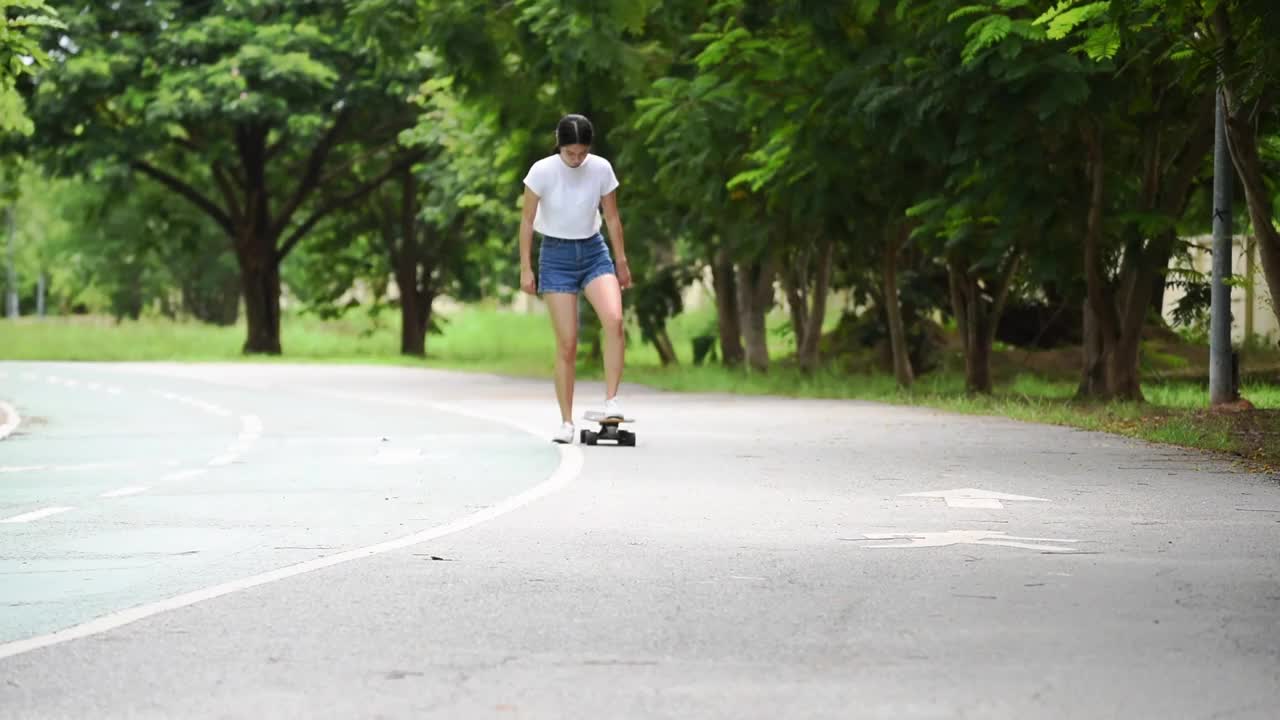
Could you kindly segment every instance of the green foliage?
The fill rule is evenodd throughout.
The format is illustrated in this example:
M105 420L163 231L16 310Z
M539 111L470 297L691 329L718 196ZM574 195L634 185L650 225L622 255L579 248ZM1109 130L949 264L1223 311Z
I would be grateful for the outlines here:
M18 90L18 80L35 74L42 67L48 64L49 58L41 43L45 31L65 29L65 25L58 17L57 11L43 0L0 0L0 136L12 133L29 136L34 130L34 125L28 116L26 102Z
M117 318L134 318L157 313L175 317L189 317L216 324L234 323L238 304L238 285L234 262L219 229L199 212L159 188L133 180L122 169L106 166L94 169L85 180L45 178L29 166L21 179L22 193L16 205L18 268L24 310L34 311L36 279L46 278L47 303L50 313L107 313Z

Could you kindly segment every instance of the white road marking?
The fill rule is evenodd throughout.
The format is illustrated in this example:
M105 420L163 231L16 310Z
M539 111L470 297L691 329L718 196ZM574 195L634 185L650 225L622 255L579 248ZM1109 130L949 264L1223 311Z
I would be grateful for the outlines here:
M173 401L188 405L212 414L222 417L229 417L234 414L232 411L212 403L196 398L170 392L154 391L153 389L152 393L160 397Z
M51 507L0 520L0 524L6 524L25 523L69 511L75 509L72 507Z
M128 609L59 631L31 638L0 644L0 660L74 639L80 639L104 632L169 611L185 607L226 595L317 570L415 545L468 529L512 512L565 487L580 473L585 457L577 445L559 445L560 463L552 475L538 485L489 507L449 523L398 539L309 561ZM491 422L509 424L498 418L485 418Z
M175 460L147 463L123 461L105 462L97 462L63 465L0 466L0 474L9 473L34 472L50 472L73 471L94 470L111 468L134 467L153 465L173 466L180 463Z
M263 423L257 416L251 415L241 416L242 429L235 442L225 450L223 454L209 461L208 466L215 467L228 465L239 459L260 437L263 430Z
M15 431L21 422L21 417L15 408L10 404L0 400L0 410L3 411L5 420L3 425L0 425L0 440L2 440Z
M1000 500L989 498L968 498L950 497L945 499L948 507L958 508L981 509L1003 509L1004 506Z
M161 482L175 481L187 479L208 473L208 468L196 468L176 472L166 475L161 478Z
M103 493L98 497L107 498L120 497L138 494L145 492L151 488L144 486L131 486Z
M1041 551L1046 553L1069 554L1079 552L1075 549L1058 545L1047 545L1042 543L1059 543L1072 544L1080 541L1073 539L1063 539L1010 536L1003 532L979 530L954 530L942 532L895 533L863 534L866 540L904 540L908 542L902 543L866 546L871 549L943 547L960 544L1002 546Z
M901 495L900 497L943 498L947 506L955 508L1000 509L1004 507L1001 501L1025 501L1048 502L1048 499L1003 493L970 488L952 490L920 492Z
M248 415L242 417L243 434L251 435L255 438L261 434L264 428L261 419L254 415Z

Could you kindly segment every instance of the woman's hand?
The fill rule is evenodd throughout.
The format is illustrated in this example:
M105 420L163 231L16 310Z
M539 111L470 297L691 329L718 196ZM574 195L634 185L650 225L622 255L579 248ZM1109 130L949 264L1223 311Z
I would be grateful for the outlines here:
M521 267L520 283L521 289L526 293L532 295L536 295L537 290L535 276L531 267Z
M625 290L632 286L632 277L628 262L625 257L615 262L616 273L620 288Z

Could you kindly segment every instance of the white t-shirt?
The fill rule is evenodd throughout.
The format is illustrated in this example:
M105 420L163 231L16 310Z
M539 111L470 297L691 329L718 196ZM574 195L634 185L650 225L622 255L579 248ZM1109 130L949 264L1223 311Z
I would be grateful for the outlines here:
M532 165L523 182L540 198L532 228L544 236L567 239L582 239L594 236L600 229L602 220L599 209L601 198L616 189L619 184L610 162L604 158L589 153L583 163L576 168L569 167L558 154L541 159Z

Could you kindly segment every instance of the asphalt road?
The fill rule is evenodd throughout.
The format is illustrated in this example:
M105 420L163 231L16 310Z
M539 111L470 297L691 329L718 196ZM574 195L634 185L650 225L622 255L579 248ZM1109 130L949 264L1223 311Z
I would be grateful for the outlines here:
M637 448L556 446L546 440L558 422L550 383L408 369L270 365L0 364L0 471L0 718L1274 718L1280 705L1280 479L1238 473L1221 459L1094 433L862 403L659 393L623 385ZM593 409L602 389L582 382L578 408Z

